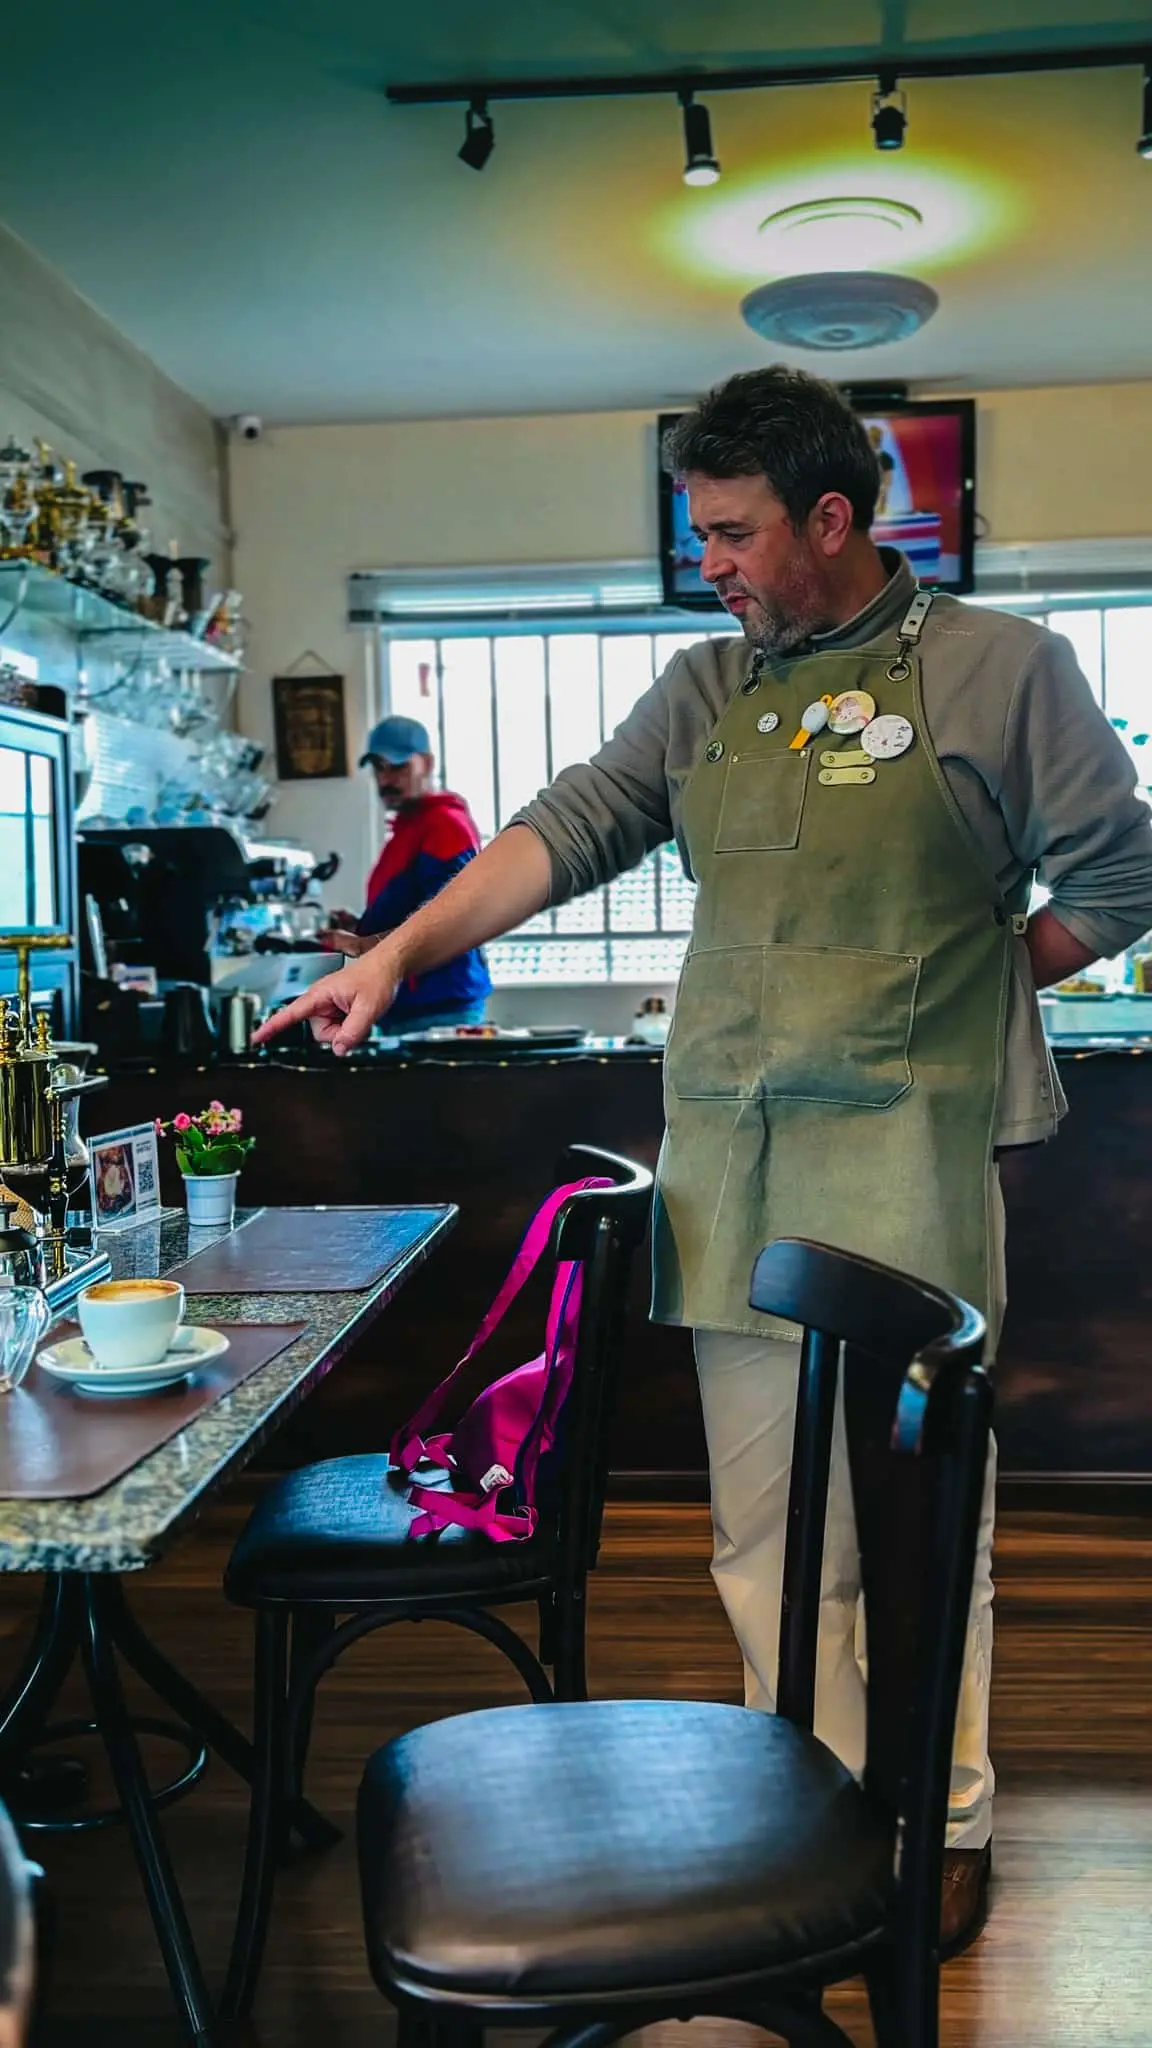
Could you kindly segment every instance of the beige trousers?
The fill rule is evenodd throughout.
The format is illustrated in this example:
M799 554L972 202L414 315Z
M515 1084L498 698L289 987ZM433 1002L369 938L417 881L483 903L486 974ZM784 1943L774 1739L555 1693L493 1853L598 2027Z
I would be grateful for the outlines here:
M744 1660L746 1704L774 1712L786 1516L798 1373L798 1346L793 1342L698 1330L694 1336L709 1457L714 1545L712 1573ZM833 1442L822 1583L814 1731L855 1774L862 1773L865 1751L865 1661L857 1543L845 1438L842 1400L838 1400ZM981 1848L991 1836L994 1775L987 1751L993 1628L991 1558L994 1525L996 1456L992 1442L987 1465L968 1637L955 1736L947 1838L949 1847ZM990 1294L991 1349L998 1337L1004 1303L1003 1214L997 1178L992 1199L995 1255Z

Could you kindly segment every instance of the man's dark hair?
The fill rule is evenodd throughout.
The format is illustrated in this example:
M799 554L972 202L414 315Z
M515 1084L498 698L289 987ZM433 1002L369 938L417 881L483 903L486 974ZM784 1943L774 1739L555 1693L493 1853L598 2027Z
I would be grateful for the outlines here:
M880 483L879 463L863 422L833 385L806 373L778 365L733 376L713 389L667 433L663 454L665 465L675 476L695 473L717 479L762 474L787 511L790 523L797 531L824 493L840 492L851 504L854 527L867 531L873 522Z

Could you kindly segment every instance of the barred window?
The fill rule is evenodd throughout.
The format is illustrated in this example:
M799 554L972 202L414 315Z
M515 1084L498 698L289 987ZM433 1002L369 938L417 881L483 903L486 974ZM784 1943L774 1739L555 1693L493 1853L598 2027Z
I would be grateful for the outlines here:
M421 719L433 737L445 786L465 796L486 841L564 767L591 757L677 652L705 638L699 629L683 633L558 631L535 634L513 633L384 642L390 709ZM607 886L540 915L487 949L491 971L498 985L526 982L644 982L676 979L687 944L694 894L674 846L668 844Z

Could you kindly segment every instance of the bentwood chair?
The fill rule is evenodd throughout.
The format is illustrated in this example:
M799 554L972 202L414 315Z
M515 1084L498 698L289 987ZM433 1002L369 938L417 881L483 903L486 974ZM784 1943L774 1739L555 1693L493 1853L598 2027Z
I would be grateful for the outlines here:
M758 1258L751 1305L804 1326L785 1568L777 1714L704 1703L608 1701L477 1712L419 1729L383 1747L368 1764L358 1803L359 1853L368 1957L377 1986L399 2010L401 2048L435 2042L477 2048L485 2027L550 2029L553 2048L597 2048L655 2021L713 2015L753 2022L798 2048L844 2048L847 2037L821 2006L826 1987L863 1972L879 2048L936 2048L940 1895L950 1757L972 1580L991 1406L980 1317L961 1302L880 1266L814 1244L782 1239ZM861 1784L812 1733L822 1548L837 1377L842 1354L847 1439L857 1518L868 1641L867 1757Z
M432 1539L407 1540L414 1513L383 1452L325 1461L287 1474L270 1489L239 1538L224 1576L227 1597L256 1611L254 1742L256 1756L245 1872L222 2010L232 2020L251 2009L271 1910L275 1866L287 1841L288 1805L302 1782L315 1689L346 1648L376 1630L404 1620L440 1619L484 1637L510 1659L534 1701L585 1698L585 1591L598 1551L607 1471L609 1426L623 1350L625 1298L634 1257L646 1234L653 1178L646 1169L596 1147L572 1146L557 1169L556 1184L596 1176L612 1184L572 1194L556 1215L552 1241L554 1261L582 1260L584 1273L572 1384L537 1530L528 1541L494 1544L484 1533L451 1526ZM496 1611L506 1604L534 1600L540 1613L538 1655Z

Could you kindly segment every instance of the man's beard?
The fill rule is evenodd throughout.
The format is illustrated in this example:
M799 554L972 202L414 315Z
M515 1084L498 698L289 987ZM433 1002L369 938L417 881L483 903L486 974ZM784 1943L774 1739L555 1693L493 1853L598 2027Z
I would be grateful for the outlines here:
M827 629L832 622L827 619L825 601L814 578L803 563L797 563L786 587L773 593L771 598L744 588L741 593L749 599L749 607L738 620L745 637L758 652L771 657L787 654L814 634Z
M759 599L754 599L754 606L740 618L739 623L746 639L761 654L776 657L789 653L813 635L830 627L822 608L814 602L797 611L780 607L771 610Z
M739 622L746 638L757 652L769 656L784 654L800 643L806 636L805 629L794 619L780 612L768 612L757 599L755 612L746 612Z

